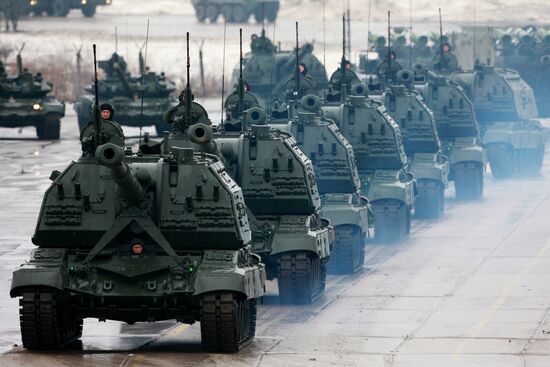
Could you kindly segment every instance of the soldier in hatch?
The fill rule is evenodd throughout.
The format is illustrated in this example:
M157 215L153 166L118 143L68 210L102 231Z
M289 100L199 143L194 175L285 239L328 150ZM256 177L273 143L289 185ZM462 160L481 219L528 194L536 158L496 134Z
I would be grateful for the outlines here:
M441 73L451 73L455 71L459 70L458 60L456 56L452 51L450 43L444 43L441 47L439 51L434 58L433 62L435 70ZM440 54L443 53L443 55Z
M391 65L388 61L387 56L385 59L377 68L377 75L380 80L396 81L397 73L402 70L402 66L396 61L396 55L394 51L390 51L389 56L391 61ZM390 70L387 69L391 66Z
M102 136L102 144L108 143L112 143L123 147L125 144L125 139L121 125L114 121L114 118L115 111L111 104L105 103L100 106L100 112ZM87 151L89 147L93 145L92 143L95 138L95 108L92 112L91 119L81 132L80 138L82 145L83 151Z
M242 126L242 112L243 112L250 108L260 106L258 99L251 93L249 84L245 81L243 81L243 97L242 106L239 106L240 99L239 90L239 82L234 85L235 90L228 96L224 104L224 108L226 112L226 119L224 122L224 129L227 131L240 131Z
M190 126L196 123L203 123L211 126L211 122L205 109L199 104L194 102L194 96L190 90L186 87L180 94L178 98L180 102L178 105L168 110L164 115L163 119L165 123L174 124L177 129L181 130L185 130ZM189 103L191 106L191 121L189 121L188 106ZM186 100L190 97L190 101Z

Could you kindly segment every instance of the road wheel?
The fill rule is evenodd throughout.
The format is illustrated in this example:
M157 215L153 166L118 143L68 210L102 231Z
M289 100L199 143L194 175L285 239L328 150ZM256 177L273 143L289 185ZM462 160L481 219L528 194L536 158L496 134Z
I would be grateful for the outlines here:
M382 243L396 243L406 238L410 232L410 221L411 209L402 202L397 200L387 199L373 201L372 205L375 222L374 220L375 241Z
M234 5L232 8L232 18L233 22L238 23L243 23L247 22L249 15L243 5Z
M196 17L199 22L204 22L206 18L206 7L203 5L196 5L195 8Z
M417 180L418 195L415 201L415 217L422 219L431 219L438 218L443 214L444 208L444 187L442 183L434 180L422 179Z
M47 9L47 14L50 16L60 17L64 17L67 16L70 10L66 2L66 0L53 0L51 4Z
M331 274L353 274L361 270L364 264L365 254L365 243L363 240L363 235L358 227L350 225L342 225L334 227L335 237L335 241L331 250L331 254L330 259L327 265L327 271Z
M316 301L324 292L326 281L326 263L316 254L303 251L293 251L279 256L277 264L278 268L277 272L279 293L280 302L284 304L310 304Z
M478 200L483 196L484 184L484 178L483 167L481 164L473 162L464 162L454 165L454 178L455 192L457 200L465 201L472 200Z
M220 14L220 9L217 5L211 4L206 7L206 16L209 20L212 23L216 23L218 18Z
M83 6L81 10L84 16L89 18L94 16L96 12L96 6L97 5L88 3L87 5Z
M20 303L20 323L23 346L28 349L35 350L53 350L62 348L81 337L83 320L75 314L66 301L67 296L54 290L40 289L29 289L23 293Z
M257 310L255 299L247 300L245 296L240 294L228 292L216 292L203 295L201 302L201 316L200 320L201 332L201 339L203 347L206 351L231 353L239 351L253 340L255 334Z

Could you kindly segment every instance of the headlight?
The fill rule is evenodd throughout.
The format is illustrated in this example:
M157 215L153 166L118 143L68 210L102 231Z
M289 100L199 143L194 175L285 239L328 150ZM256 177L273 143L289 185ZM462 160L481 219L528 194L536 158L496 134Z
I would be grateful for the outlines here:
M38 111L42 109L42 108L41 104L37 103L36 103L34 104L33 104L32 108L34 109L32 110Z
M84 5L88 4L87 3L87 0L81 0L81 4Z
M30 5L33 6L37 5L37 2L39 1L35 0L30 0Z

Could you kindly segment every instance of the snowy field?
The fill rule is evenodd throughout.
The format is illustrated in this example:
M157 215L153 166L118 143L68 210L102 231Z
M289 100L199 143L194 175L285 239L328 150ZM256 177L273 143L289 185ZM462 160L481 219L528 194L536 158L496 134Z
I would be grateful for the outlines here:
M198 75L198 46L203 42L205 75L221 80L221 74L225 70L226 89L229 85L231 71L238 61L238 29L243 26L244 43L243 49L248 52L250 35L260 32L261 26L251 22L245 25L227 25L224 58L224 26L221 20L216 24L199 24L195 19L190 0L113 0L113 5L99 8L97 16L91 19L83 18L79 11L72 11L68 18L27 18L20 22L20 33L0 33L0 47L14 49L25 42L24 58L26 62L41 65L66 65L67 69L74 65L76 47L83 46L84 65L90 68L92 43L98 43L99 59L107 58L115 49L115 28L118 35L118 52L127 58L130 69L136 72L138 47L145 42L147 20L151 22L148 48L147 63L156 72L164 71L181 86L185 72L185 32L190 31L192 39L191 43L192 75ZM314 42L316 55L321 59L325 58L329 74L337 67L341 52L341 16L346 0L283 0L278 23L267 25L267 35L286 50L294 46L294 21L300 21L300 42ZM459 30L461 25L472 25L474 0L460 1L442 0L438 1L412 0L413 8L412 16L415 33L438 33L437 8L442 7L445 31ZM478 24L526 24L546 21L544 15L550 13L550 1L532 0L527 2L506 0L477 0L476 17ZM385 34L387 9L392 11L394 21L392 25L409 27L409 0L372 0L372 23L370 29L375 34ZM368 12L369 0L351 0L352 28L351 44L354 52L367 46ZM14 65L16 53L12 52L7 58L8 64ZM323 8L326 15L325 26L323 30Z

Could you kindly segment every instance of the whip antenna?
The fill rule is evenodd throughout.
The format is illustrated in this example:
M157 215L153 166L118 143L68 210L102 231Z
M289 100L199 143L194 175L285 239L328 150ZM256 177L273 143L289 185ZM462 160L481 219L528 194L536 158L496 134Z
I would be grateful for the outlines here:
M186 32L186 80L186 94L185 98L186 102L186 110L187 124L190 125L192 116L191 110L192 106L192 96L190 84L190 62L189 39L189 32Z
M473 52L474 64L476 63L477 55L477 32L476 28L477 24L476 15L477 9L476 5L476 0L474 0L473 3Z
M347 44L348 54L348 58L351 62L351 24L350 5L350 1L348 0L347 5Z
M223 41L223 45L222 66L222 77L221 98L221 118L220 122L223 127L224 114L224 110L225 88L225 68L226 46L226 31L227 21L225 17L224 18L224 22Z
M101 122L99 107L99 99L98 80L97 61L96 48L96 44L93 44L93 49L94 71L94 84L95 100L94 113L95 135L96 147L102 145L101 128L102 120Z
M298 22L296 22L295 25L296 48L295 52L296 62L296 68L295 75L296 83L295 81L296 87L296 93L297 99L300 98L300 79L299 58L299 29Z
M323 0L323 65L325 69L325 73L326 71L326 0ZM326 88L323 88L323 98L326 98Z
M412 41L412 32L413 28L412 15L412 0L410 0L409 13L409 35L408 39L409 45L409 67L411 71L412 69L412 61L413 55L412 57L413 52Z
M244 104L244 97L243 66L243 62L242 39L242 27L239 30L239 45L240 49L239 68L239 82L238 89L239 87L238 94L239 98L238 109L239 115L242 120L241 127L243 131L247 131L244 125L244 118L243 114Z
M343 101L345 97L344 95L346 90L345 80L346 72L345 68L346 66L346 57L345 59L346 51L346 19L345 12L342 17L342 55L340 68L341 70L342 78L340 88L340 99Z
M371 16L371 12L372 0L369 0L368 14L367 29L367 48L366 55L365 72L367 72L369 58L370 40L370 30Z
M147 23L147 29L146 33L145 50L144 59L143 66L144 64L142 76L141 77L142 81L142 85L144 85L145 77L145 73L147 62L148 45L149 33L149 26L150 22L148 18ZM145 87L141 92L140 118L139 144L141 145L142 134L143 124L143 115L144 101Z
M441 71L441 69L443 65L443 53L444 49L443 44L443 32L442 21L441 8L439 8L439 17L440 35L440 50L439 67Z
M388 43L387 54L388 66L386 72L386 81L390 81L391 79L392 64L391 55L391 13L392 12L388 11Z

